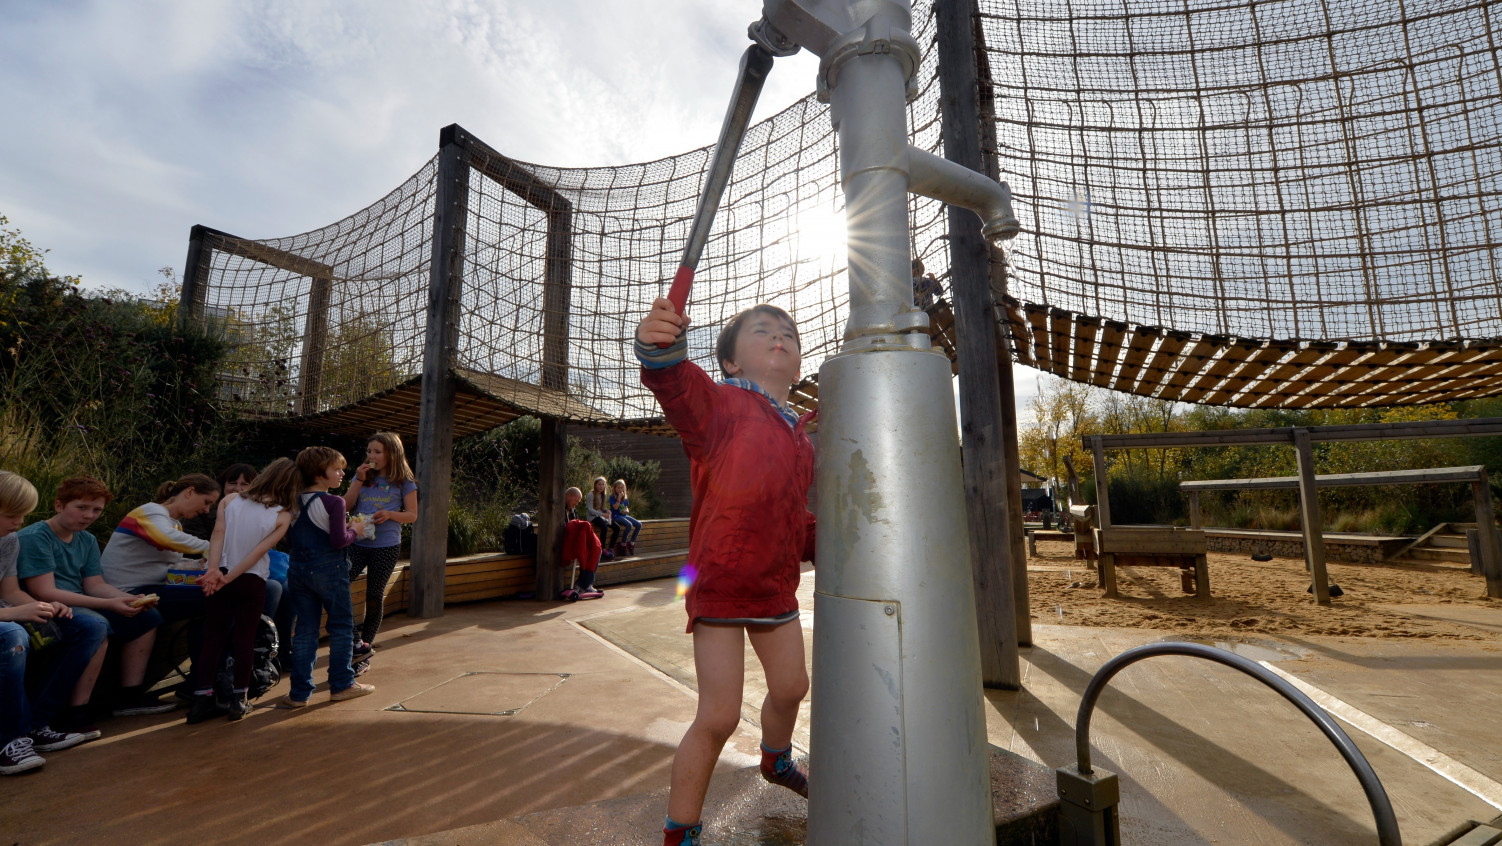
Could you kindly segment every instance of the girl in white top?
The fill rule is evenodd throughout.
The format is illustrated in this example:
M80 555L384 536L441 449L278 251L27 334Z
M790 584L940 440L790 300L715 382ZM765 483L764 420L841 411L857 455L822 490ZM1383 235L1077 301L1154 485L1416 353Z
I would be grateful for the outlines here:
M192 675L196 700L186 719L189 724L200 722L218 713L212 686L226 642L230 640L234 662L234 696L228 712L231 720L241 719L251 709L246 697L251 676L255 633L265 602L266 579L269 575L269 551L285 534L295 513L301 480L295 465L290 459L280 458L265 468L244 492L227 496L221 501L209 551L207 573L198 581L206 597L204 642Z

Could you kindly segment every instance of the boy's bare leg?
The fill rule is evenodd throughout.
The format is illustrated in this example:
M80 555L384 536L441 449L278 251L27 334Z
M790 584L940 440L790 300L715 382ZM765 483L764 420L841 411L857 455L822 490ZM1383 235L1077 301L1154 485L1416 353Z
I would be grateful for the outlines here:
M90 700L94 686L102 669L109 642L107 637L100 644L90 662L76 681L69 704L73 706L79 706L86 705Z
M767 680L768 692L763 703L762 716L763 734L760 769L764 779L792 790L807 798L808 794L807 771L791 757L791 737L797 719L799 706L810 687L804 659L802 626L797 620L772 627L748 627L752 645L760 660Z
M152 629L123 646L121 654L121 685L126 687L142 686L155 640L156 629Z
M700 624L695 625L693 633L695 664L699 696L696 716L679 745L673 761L668 815L673 821L685 824L699 822L710 777L723 747L740 722L744 675L744 641L741 627Z
M809 689L809 677L806 669L803 631L800 621L795 620L775 627L755 626L747 629L751 644L763 667L769 690L761 708L763 743L771 749L783 749L790 746L799 708Z

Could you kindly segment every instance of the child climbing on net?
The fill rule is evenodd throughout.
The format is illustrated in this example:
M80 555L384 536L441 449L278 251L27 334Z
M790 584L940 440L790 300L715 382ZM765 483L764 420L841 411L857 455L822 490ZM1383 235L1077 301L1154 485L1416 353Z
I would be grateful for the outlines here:
M642 364L642 382L654 393L690 458L693 499L686 601L699 691L697 714L675 753L664 842L670 846L699 844L703 804L712 771L726 741L739 726L744 677L743 642L747 636L765 672L768 690L761 711L763 777L807 797L807 775L791 757L791 740L799 706L809 686L797 599L801 560L813 560L813 517L804 507L813 475L813 448L802 420L787 408L787 398L800 370L799 334L790 315L775 306L759 305L735 315L719 334L715 357L726 379L718 384L687 357L686 318L677 314L669 300L660 297L637 329L635 351Z

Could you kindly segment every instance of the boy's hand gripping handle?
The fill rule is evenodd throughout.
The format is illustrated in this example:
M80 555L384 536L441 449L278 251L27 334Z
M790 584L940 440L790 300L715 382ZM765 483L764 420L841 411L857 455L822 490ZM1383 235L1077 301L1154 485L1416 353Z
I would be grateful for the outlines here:
M683 315L694 275L741 143L760 92L773 63L773 54L759 44L751 44L742 56L739 75L715 150L707 178L703 186L689 236L668 296L678 314Z

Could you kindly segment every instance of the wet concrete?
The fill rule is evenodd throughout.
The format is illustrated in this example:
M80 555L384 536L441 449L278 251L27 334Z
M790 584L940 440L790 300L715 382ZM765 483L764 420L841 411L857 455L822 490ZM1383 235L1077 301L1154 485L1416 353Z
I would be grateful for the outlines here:
M588 843L603 846L654 846L661 843L661 826L668 795L666 789L640 795L538 813L496 823L385 843L379 846L448 846L484 843L493 846L522 846ZM705 799L705 841L720 846L792 846L805 843L807 808L805 801L784 788L770 785L761 778L758 768L751 767L715 778ZM1057 806L1052 771L993 746L991 754L992 794L998 846L1032 846L1057 842Z
M413 838L425 844L597 842L570 824L565 809L599 801L635 802L648 838L660 828L673 749L693 716L691 644L669 580L608 589L603 600L581 604L500 601L453 607L439 620L388 619L369 676L375 695L333 704L322 690L299 712L259 708L243 721L183 725L183 714L106 720L101 741L47 756L47 767L0 780L0 835L5 843L282 843L339 846ZM1217 843L1320 844L1376 842L1371 814L1350 772L1323 737L1277 695L1226 667L1167 656L1123 670L1101 699L1091 730L1096 765L1121 775L1123 843L1134 846ZM1491 780L1502 782L1502 650L1464 641L1277 637L1230 645L1295 676ZM1074 760L1074 720L1084 685L1103 662L1129 647L1166 638L1163 632L1053 626L1034 621L1036 646L1023 650L1024 690L986 692L989 741L1050 771ZM1385 784L1407 843L1426 844L1465 820L1494 820L1499 810L1418 761L1347 724ZM721 758L714 789L734 792L738 771L755 763L759 734L753 721L764 687L749 648L745 722ZM795 836L777 827L803 807L796 795L769 788L795 807L773 813L757 836ZM522 826L516 820L551 813L552 828ZM263 703L287 691L285 680Z

